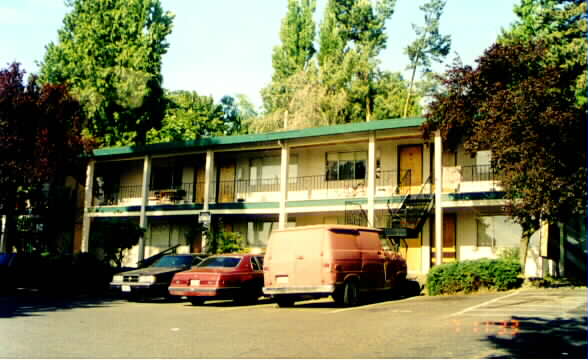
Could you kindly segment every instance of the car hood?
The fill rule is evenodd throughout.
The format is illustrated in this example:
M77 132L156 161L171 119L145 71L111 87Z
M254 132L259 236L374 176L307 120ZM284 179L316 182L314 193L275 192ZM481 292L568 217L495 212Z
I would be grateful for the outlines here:
M140 269L119 273L118 275L128 276L155 275L178 272L183 270L186 268L166 267L150 267L146 268Z

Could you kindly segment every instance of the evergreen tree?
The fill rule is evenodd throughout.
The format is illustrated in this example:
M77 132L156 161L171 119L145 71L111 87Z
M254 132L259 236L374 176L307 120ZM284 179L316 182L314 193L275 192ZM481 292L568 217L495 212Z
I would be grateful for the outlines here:
M58 42L48 44L41 68L41 83L68 83L73 94L83 105L89 121L85 127L86 132L98 138L103 145L118 145L144 142L148 129L159 127L165 110L161 85L161 61L168 48L166 37L171 33L173 14L163 11L159 0L67 0L66 4L71 10L64 18L62 27L58 33Z
M315 26L313 18L316 7L316 0L289 0L287 13L282 22L280 33L281 44L275 47L273 51L272 62L274 71L271 84L263 90L262 94L266 111L270 112L282 110L286 108L294 90L286 86L287 79L299 72L307 68L309 63L315 52L314 44L315 32Z
M418 38L406 47L405 52L409 56L411 75L409 90L407 93L403 113L403 118L408 115L410 99L411 99L415 76L417 68L421 68L424 74L431 71L431 61L442 62L445 57L450 52L451 40L449 35L442 36L439 32L439 21L446 3L446 0L431 0L420 8L424 12L425 26L418 26L413 24L413 28Z

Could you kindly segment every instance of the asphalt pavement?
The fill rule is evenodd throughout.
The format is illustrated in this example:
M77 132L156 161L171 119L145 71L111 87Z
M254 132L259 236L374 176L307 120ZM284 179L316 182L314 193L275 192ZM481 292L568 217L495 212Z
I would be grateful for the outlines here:
M292 308L279 308L267 299L250 306L237 306L229 301L208 302L202 306L193 306L187 302L172 302L161 300L134 302L113 298L88 297L64 298L25 294L0 298L0 358L533 358L586 358L586 288L561 288L557 289L527 289L498 293L434 297L422 296L400 299L372 299L358 307L348 308L338 307L329 299L300 302Z

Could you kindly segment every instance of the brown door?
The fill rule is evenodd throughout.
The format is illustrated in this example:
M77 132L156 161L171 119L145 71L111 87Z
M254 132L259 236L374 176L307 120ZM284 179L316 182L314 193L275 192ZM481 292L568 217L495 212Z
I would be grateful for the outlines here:
M226 161L219 163L219 182L218 201L222 203L227 202L235 202L235 176L236 170L234 161Z
M196 195L195 200L196 203L203 203L204 201L205 175L205 169L202 167L198 167L196 171L196 180L195 191Z
M419 190L422 183L422 145L408 145L399 147L399 182L402 190L406 190L407 185L411 192L416 192ZM410 170L409 179L405 176L408 170Z
M443 214L443 238L442 263L448 263L455 262L457 257L456 256L456 214ZM433 266L436 262L435 233L434 225L431 232L432 236L431 241L431 263ZM431 222L432 224L435 222Z

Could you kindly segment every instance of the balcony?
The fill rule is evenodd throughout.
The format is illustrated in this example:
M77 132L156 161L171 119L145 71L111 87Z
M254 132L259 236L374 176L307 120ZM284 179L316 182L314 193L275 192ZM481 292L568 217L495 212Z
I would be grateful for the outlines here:
M367 198L367 179L327 180L325 175L290 177L288 183L288 201L296 201ZM210 187L209 199L210 203L266 202L278 202L280 198L280 182L278 177L272 178L218 181L214 180ZM444 167L444 192L468 192L495 191L497 187L492 169L489 165ZM150 188L148 196L148 205L159 205L202 204L204 200L204 182L184 183L162 189ZM399 176L398 170L386 171L376 170L375 197L389 197L418 191L422 184L412 184L410 170L405 171ZM94 197L94 206L136 206L141 204L141 185L123 185L97 190Z

